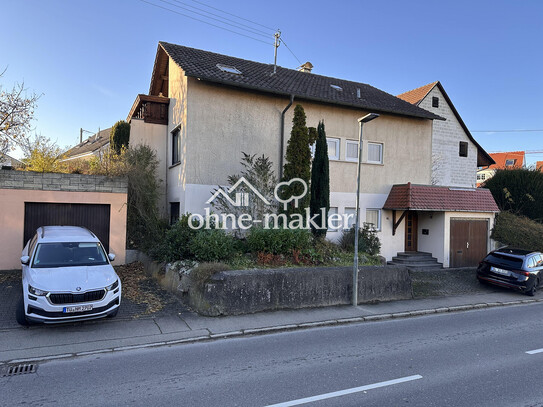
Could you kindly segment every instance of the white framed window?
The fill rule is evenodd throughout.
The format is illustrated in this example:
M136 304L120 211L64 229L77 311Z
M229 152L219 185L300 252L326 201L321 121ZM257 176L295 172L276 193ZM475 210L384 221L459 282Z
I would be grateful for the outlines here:
M382 164L383 162L383 144L379 143L376 143L368 142L368 152L367 163L376 164Z
M352 207L346 207L345 210L345 215L346 223L344 226L345 229L350 229L355 227L356 219L356 208Z
M180 130L181 129L177 128L172 132L172 165L176 164L180 162Z
M330 207L328 213L328 232L336 232L341 225L340 226L341 222L338 219L338 207Z
M316 149L316 141L311 145L310 146L311 157L314 158Z
M346 142L345 160L348 161L353 161L357 162L358 160L358 156L359 148L358 141L348 140Z
M366 223L369 224L373 225L373 226L376 231L380 231L381 229L381 210L379 209L373 209L370 208L366 209Z
M339 160L340 154L340 139L334 138L327 138L328 156L330 160Z

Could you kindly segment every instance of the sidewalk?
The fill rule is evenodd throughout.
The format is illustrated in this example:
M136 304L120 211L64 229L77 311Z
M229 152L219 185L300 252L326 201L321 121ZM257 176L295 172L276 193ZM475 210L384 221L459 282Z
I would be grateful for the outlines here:
M53 359L147 347L211 340L221 338L251 335L342 324L368 322L392 318L409 317L446 312L452 312L498 306L527 304L543 302L543 294L538 294L531 298L515 292L485 288L479 292L453 296L417 299L356 306L341 306L321 308L271 312L237 316L211 318L201 316L186 310L168 315L162 314L144 318L103 320L56 326L35 326L28 328L17 327L0 329L0 363L19 363Z

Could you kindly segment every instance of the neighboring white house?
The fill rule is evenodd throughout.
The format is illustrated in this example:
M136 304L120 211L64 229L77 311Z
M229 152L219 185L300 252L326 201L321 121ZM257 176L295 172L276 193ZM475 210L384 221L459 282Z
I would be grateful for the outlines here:
M494 159L494 164L485 166L480 166L477 172L477 187L481 186L484 182L493 177L497 169L503 169L526 168L525 155L525 151L516 151L512 152L491 153L490 156Z
M443 87L441 83L438 81L401 94L397 97L447 119L443 121L434 121L432 136L432 184L459 187L475 187L477 168L494 164L494 160L475 140L467 128Z
M138 95L127 120L131 125L130 145L147 144L156 150L161 164L157 175L163 182L161 210L173 220L185 212L203 214L217 186L227 184L227 176L239 173L242 153L265 155L274 163L277 176L281 173L295 105L302 104L307 117L307 125L316 127L320 119L325 121L330 161L330 213L353 214L355 208L359 126L358 119L369 113L377 113L381 116L364 126L362 150L362 171L360 204L362 221L374 223L382 245L381 253L390 261L399 251L431 252L443 265L462 265L486 253L490 246L489 234L497 208L489 192L472 188L479 157L486 163L487 155L467 132L459 142L456 138L454 151L446 136L437 137L433 130L452 120L443 111L429 111L365 84L313 74L307 64L299 71L251 61L162 42L158 46L148 95ZM432 186L432 155L440 151L448 165L438 173L441 187ZM456 259L453 252L459 251L451 241L464 243L475 234L479 243ZM421 204L420 194L435 198L431 206ZM326 237L336 241L342 232L330 230ZM458 158L461 145L466 142L467 156ZM446 101L446 95L439 85L437 89Z

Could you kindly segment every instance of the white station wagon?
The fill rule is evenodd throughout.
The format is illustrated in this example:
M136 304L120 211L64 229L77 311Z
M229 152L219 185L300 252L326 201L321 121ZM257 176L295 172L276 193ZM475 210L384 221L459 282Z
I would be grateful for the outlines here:
M17 322L25 326L30 322L53 323L100 318L108 316L113 317L117 314L121 300L121 282L110 263L115 257L114 253L107 255L99 239L90 231L82 227L68 226L45 226L39 228L31 240L26 245L21 256L23 296L17 308Z

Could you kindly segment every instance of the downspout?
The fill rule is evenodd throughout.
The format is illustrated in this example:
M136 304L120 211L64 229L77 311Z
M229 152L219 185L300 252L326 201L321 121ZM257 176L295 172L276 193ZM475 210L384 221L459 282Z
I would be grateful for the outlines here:
M294 99L294 94L290 94L290 101L289 103L282 112L281 117L281 128L280 133L281 131L280 142L279 167L279 180L282 180L283 174L284 149L284 125L285 115L286 113L293 103Z

